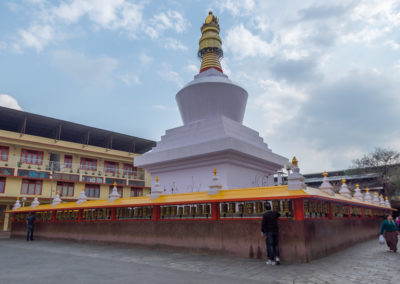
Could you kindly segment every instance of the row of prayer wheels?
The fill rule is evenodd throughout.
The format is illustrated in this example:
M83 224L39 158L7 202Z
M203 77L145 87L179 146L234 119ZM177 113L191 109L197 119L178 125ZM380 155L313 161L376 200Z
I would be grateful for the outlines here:
M207 217L211 215L211 205L209 204L198 204L194 205L189 205L179 206L175 205L171 206L161 206L160 209L160 215L162 218L167 217L188 217L192 216L193 217L197 216L200 217L204 216Z
M84 210L82 216L83 220L106 220L110 219L111 211L109 208L101 208L99 209L92 209Z
M147 207L131 207L117 208L116 211L116 218L119 219L128 219L147 218L151 218L153 214L153 209L152 205Z
M56 214L56 220L77 220L78 218L78 210L63 210L61 211L57 211Z
M238 202L222 203L220 206L222 216L231 215L241 215L239 216L248 215L262 215L265 211L264 206L265 202L261 201L253 201L249 202ZM282 216L291 216L292 212L291 200L272 200L272 209L275 211L280 212Z
M305 217L327 217L329 213L329 203L321 201L308 200L304 200L304 209Z

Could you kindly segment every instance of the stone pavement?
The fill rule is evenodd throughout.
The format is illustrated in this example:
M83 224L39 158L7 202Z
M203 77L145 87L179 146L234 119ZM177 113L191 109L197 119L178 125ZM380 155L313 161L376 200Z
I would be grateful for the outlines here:
M31 242L27 242L22 239L0 239L0 283L138 283L228 283L232 284L239 283L251 284L256 283L400 283L400 253L388 252L386 246L380 246L376 240L366 242L324 258L305 264L283 264L279 266L268 266L261 260L172 251L168 249L159 250L142 247L137 247L115 244L94 244L55 240L38 240Z

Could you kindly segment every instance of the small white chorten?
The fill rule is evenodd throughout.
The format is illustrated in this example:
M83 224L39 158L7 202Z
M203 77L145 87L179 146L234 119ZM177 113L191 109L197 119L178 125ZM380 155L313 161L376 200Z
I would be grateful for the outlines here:
M155 183L154 185L151 189L150 199L151 197L151 199L155 199L159 197L162 193L163 192L159 183L159 178L157 175L155 179Z
M78 205L86 201L87 201L87 197L85 193L85 189L83 186L82 189L77 201L76 202L77 206Z
M110 193L108 201L111 202L112 202L120 198L121 198L121 196L118 192L117 186L116 182L114 182L114 186L111 193Z
M380 202L379 197L377 193L378 192L374 192L374 194L372 202L373 203L377 205L380 205Z
M344 177L342 180L342 186L340 187L339 194L341 194L341 195L349 198L353 198L352 197L350 190L349 191L347 184L346 185L346 180Z
M33 201L32 202L30 207L33 208L41 204L40 203L38 200L37 194L36 194Z
M385 198L385 206L389 208L391 208L391 205L389 200L387 196Z
M369 193L369 189L367 186L366 191L364 197L364 201L368 202L372 202L372 197L370 191Z
M359 184L356 184L355 192L353 196L353 197L358 199L363 200L363 193L362 195L361 191L359 187Z
M320 187L318 188L322 191L328 194L333 196L336 193L334 193L332 184L329 182L327 177L328 175L326 171L323 174L323 181Z
M218 169L214 168L213 173L212 183L213 184L209 185L209 189L208 193L209 195L213 195L219 193L219 192L222 188L222 186L219 180L219 178L217 174L217 170Z
M292 167L292 172L288 177L288 190L293 190L306 189L306 186L304 182L304 176L300 174L300 170L298 166L298 162L296 158L297 157L293 157L292 161L293 169Z
M59 194L59 191L57 191L55 196L51 204L51 206L55 206L61 203L62 201Z
M13 210L17 210L15 209L21 208L21 203L20 205L19 197L17 197L17 199L12 209Z

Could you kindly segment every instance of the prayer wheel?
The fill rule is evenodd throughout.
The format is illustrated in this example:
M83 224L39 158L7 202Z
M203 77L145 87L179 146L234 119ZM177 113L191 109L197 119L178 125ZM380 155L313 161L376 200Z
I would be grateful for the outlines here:
M231 214L235 213L236 205L236 203L232 202L233 203L229 203L229 211L228 209L229 214Z
M193 216L193 218L196 214L196 207L194 206L192 207L191 208L191 216Z
M178 210L178 215L181 217L183 214L183 207L179 207Z
M190 206L184 206L184 216L189 216L190 214Z
M249 215L253 214L254 210L254 208L253 203L249 202L250 203L246 203L246 213Z
M199 216L203 215L203 205L199 204L197 206L196 215Z
M244 213L244 207L243 203L240 203L238 206L238 213L241 215L245 214Z

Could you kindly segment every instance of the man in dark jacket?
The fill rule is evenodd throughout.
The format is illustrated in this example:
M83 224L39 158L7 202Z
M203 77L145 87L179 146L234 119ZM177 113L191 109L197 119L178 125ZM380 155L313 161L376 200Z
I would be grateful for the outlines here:
M278 219L281 215L279 213L271 210L271 205L268 201L265 204L265 208L267 211L263 215L262 223L261 228L261 235L266 237L267 256L267 260L266 264L276 265L276 264L280 265L279 250L279 234Z
M29 238L32 242L33 240L34 225L35 221L35 213L33 212L31 212L27 220L27 241L29 241Z

